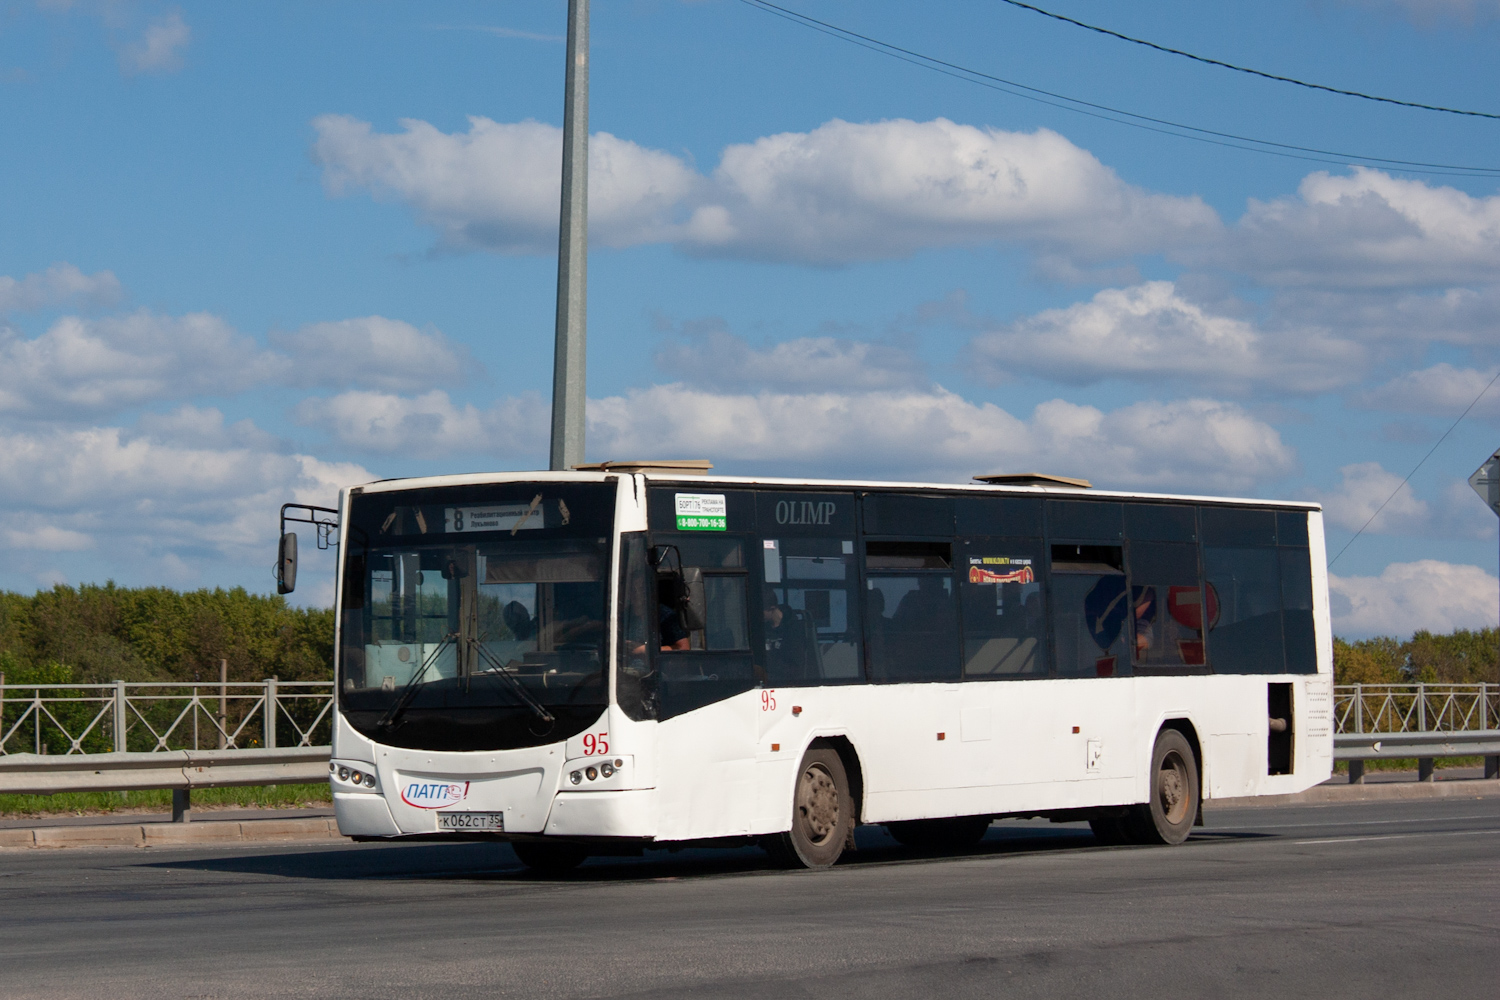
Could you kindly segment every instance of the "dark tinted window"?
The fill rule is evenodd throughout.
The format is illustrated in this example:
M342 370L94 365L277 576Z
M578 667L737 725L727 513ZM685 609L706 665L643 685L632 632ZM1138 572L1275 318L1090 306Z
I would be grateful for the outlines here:
M1198 548L1193 544L1131 541L1128 553L1131 588L1133 647L1138 668L1156 669L1202 667L1205 661L1202 627L1202 594L1198 573Z
M1208 652L1212 670L1221 673L1278 673L1284 670L1283 644L1281 622L1281 574L1276 548L1246 548L1204 547L1204 568L1210 625Z
M1043 534L1042 517L1042 502L1039 498L980 495L969 494L956 497L957 533L961 535L1027 537L1038 537Z
M761 625L763 636L765 683L774 686L858 681L864 676L860 650L860 594L853 538L786 537L762 539Z
M1307 522L1308 516L1306 511L1280 511L1276 513L1278 543L1284 546L1307 547L1309 543Z
M1112 541L1121 538L1123 525L1123 505L1117 502L1048 500L1046 504L1047 535L1056 539Z
M732 696L753 687L754 671L749 628L749 582L745 549L751 537L711 531L694 530L685 532L653 532L650 539L659 558L657 575L656 634L654 649L660 718L665 719ZM682 621L672 604L677 587L669 571L681 566L700 587L705 627L687 632L688 650L665 650L673 635L683 635Z
M1043 554L1040 540L1028 538L961 538L959 546L964 672L965 678L1046 677L1048 670L1045 642L1046 628L1042 586Z
M1316 643L1313 625L1311 567L1309 549L1282 547L1278 552L1280 565L1283 608L1283 623L1287 671L1293 673L1315 673L1317 668L1316 659Z
M1125 505L1125 534L1127 538L1140 541L1193 542L1197 541L1196 509L1188 506L1134 503Z
M1208 546L1270 546L1276 544L1276 515L1274 511L1238 509L1206 506L1200 510L1203 543Z
M1130 608L1123 565L1123 549L1119 546L1054 544L1051 548L1050 609L1056 674L1065 677L1113 676L1130 673Z
M949 497L878 493L865 494L862 501L865 533L880 535L925 536L951 537L954 533L954 499Z
M952 544L947 542L877 541L868 541L866 545L867 566L872 570L889 570L922 569L946 570L952 566Z

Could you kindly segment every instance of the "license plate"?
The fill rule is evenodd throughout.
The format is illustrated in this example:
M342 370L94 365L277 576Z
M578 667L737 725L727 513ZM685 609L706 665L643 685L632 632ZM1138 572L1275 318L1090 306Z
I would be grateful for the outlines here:
M439 830L473 831L489 831L504 832L503 812L438 812L437 817Z

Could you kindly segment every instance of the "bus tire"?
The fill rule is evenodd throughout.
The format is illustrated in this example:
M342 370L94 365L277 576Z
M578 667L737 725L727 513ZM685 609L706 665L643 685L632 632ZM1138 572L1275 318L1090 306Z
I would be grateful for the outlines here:
M799 768L794 793L792 825L789 831L767 839L765 846L775 861L786 867L815 869L830 867L838 860L853 829L854 807L844 766L837 752L824 746L807 750Z
M538 872L549 874L560 874L576 868L588 857L587 851L580 845L566 842L553 843L532 841L512 841L511 846L518 859L526 866Z
M1192 828L1199 808L1199 775L1195 756L1186 738L1175 729L1164 729L1159 733L1152 754L1149 802L1133 806L1128 823L1134 839L1137 843L1175 845L1185 842Z
M925 851L960 851L972 848L983 838L991 824L991 816L971 816L950 818L905 821L886 824L886 828L893 838L908 848Z

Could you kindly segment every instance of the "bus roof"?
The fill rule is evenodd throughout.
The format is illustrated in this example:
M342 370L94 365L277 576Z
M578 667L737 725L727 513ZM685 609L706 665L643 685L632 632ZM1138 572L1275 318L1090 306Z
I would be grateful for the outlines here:
M992 485L984 483L931 483L873 480L842 480L780 477L715 475L658 468L636 474L653 484L679 483L697 490L711 485L839 490L864 490L933 491L1061 497L1084 499L1123 499L1262 506L1321 511L1321 505L1315 502L1200 495L1101 490L1048 482L1029 485ZM524 481L547 482L602 482L612 477L631 473L618 469L610 471L515 471L381 480L355 487L359 492L382 492L436 487Z

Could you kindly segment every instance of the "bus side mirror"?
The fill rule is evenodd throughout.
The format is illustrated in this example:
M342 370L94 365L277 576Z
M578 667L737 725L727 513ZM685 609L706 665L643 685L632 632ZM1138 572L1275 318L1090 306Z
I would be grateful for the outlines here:
M706 628L706 600L703 585L702 570L698 567L685 567L682 571L683 591L678 610L684 627L690 631L697 631Z
M278 550L278 558L276 567L277 593L283 595L291 593L295 590L297 571L297 535L291 531L281 535Z

